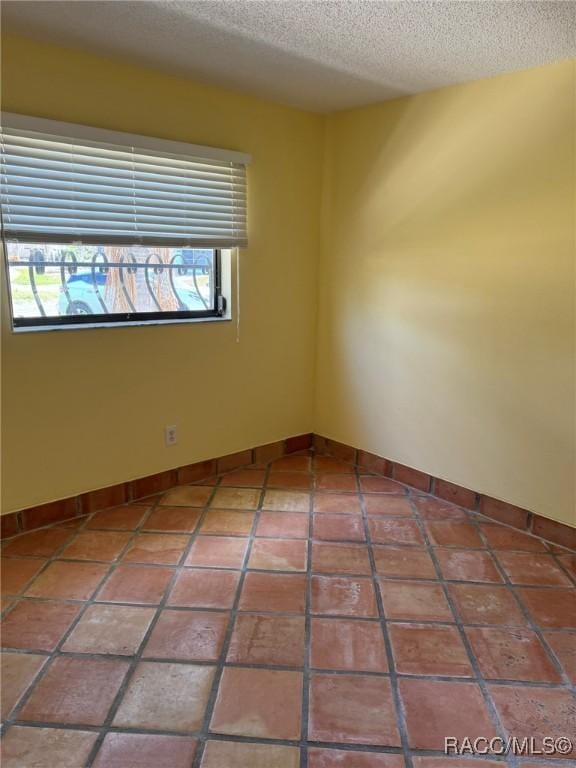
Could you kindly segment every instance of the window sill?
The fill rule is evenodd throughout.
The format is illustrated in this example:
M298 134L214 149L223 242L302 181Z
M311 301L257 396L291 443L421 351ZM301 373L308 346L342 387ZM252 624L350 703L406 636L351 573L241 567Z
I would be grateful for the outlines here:
M138 321L128 321L117 323L113 322L107 323L98 323L92 324L88 323L74 324L21 327L11 328L14 334L58 331L108 329L116 328L156 326L221 323L222 322L229 322L233 319L229 314L221 317L210 317L179 319Z

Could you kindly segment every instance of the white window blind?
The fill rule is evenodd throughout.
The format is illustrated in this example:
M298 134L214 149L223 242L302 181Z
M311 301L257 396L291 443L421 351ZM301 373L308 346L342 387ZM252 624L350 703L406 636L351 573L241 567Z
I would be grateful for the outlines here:
M246 215L246 167L250 157L241 153L33 118L3 112L1 129L2 223L5 239L26 242L183 246L196 247L241 247L247 244Z

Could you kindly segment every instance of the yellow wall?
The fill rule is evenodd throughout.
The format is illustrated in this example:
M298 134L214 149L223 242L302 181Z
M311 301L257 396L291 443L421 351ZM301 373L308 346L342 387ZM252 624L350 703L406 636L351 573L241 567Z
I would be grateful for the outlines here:
M323 223L315 431L559 520L576 524L575 483L574 184L574 62L566 62L333 115L328 120Z
M236 327L231 323L11 335L7 325L6 301L3 314L3 513L312 430L316 296L323 129L323 118L247 96L114 61L6 35L3 45L2 108L8 111L244 151L254 156L249 172L250 247L241 254L241 343L236 343ZM167 424L177 424L179 444L166 449L162 430Z
M574 63L567 62L337 114L326 119L247 96L71 50L6 36L3 49L2 108L16 112L240 150L254 155L249 175L250 248L242 254L240 344L233 323L11 335L3 312L3 513L311 430L555 518L575 524L574 193ZM163 426L178 424L179 446L164 448Z

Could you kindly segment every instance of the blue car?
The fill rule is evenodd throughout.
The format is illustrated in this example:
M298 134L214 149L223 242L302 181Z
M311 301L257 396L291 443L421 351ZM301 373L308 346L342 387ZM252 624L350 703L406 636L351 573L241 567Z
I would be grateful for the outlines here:
M58 306L60 315L80 315L103 314L104 310L100 301L94 285L92 271L77 273L69 276L66 282L67 292L61 287ZM178 296L188 310L205 310L206 306L198 293L184 286L177 286ZM107 273L95 272L94 279L101 297L106 301L106 293ZM154 311L156 307L151 305L149 309L139 311Z
M179 270L181 274L187 274L190 268L202 274L208 274L212 268L214 252L212 249L202 249L184 248L174 252L176 263L184 265Z

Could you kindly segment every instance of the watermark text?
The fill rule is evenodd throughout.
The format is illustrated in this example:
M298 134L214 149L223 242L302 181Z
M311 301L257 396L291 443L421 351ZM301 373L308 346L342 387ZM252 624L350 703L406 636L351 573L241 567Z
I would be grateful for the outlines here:
M520 738L512 737L505 739L498 737L489 738L479 737L473 739L467 738L460 739L456 737L447 736L444 740L444 751L446 755L497 755L536 756L571 755L575 745L569 737L563 736L556 737L546 736L541 738L527 737Z

